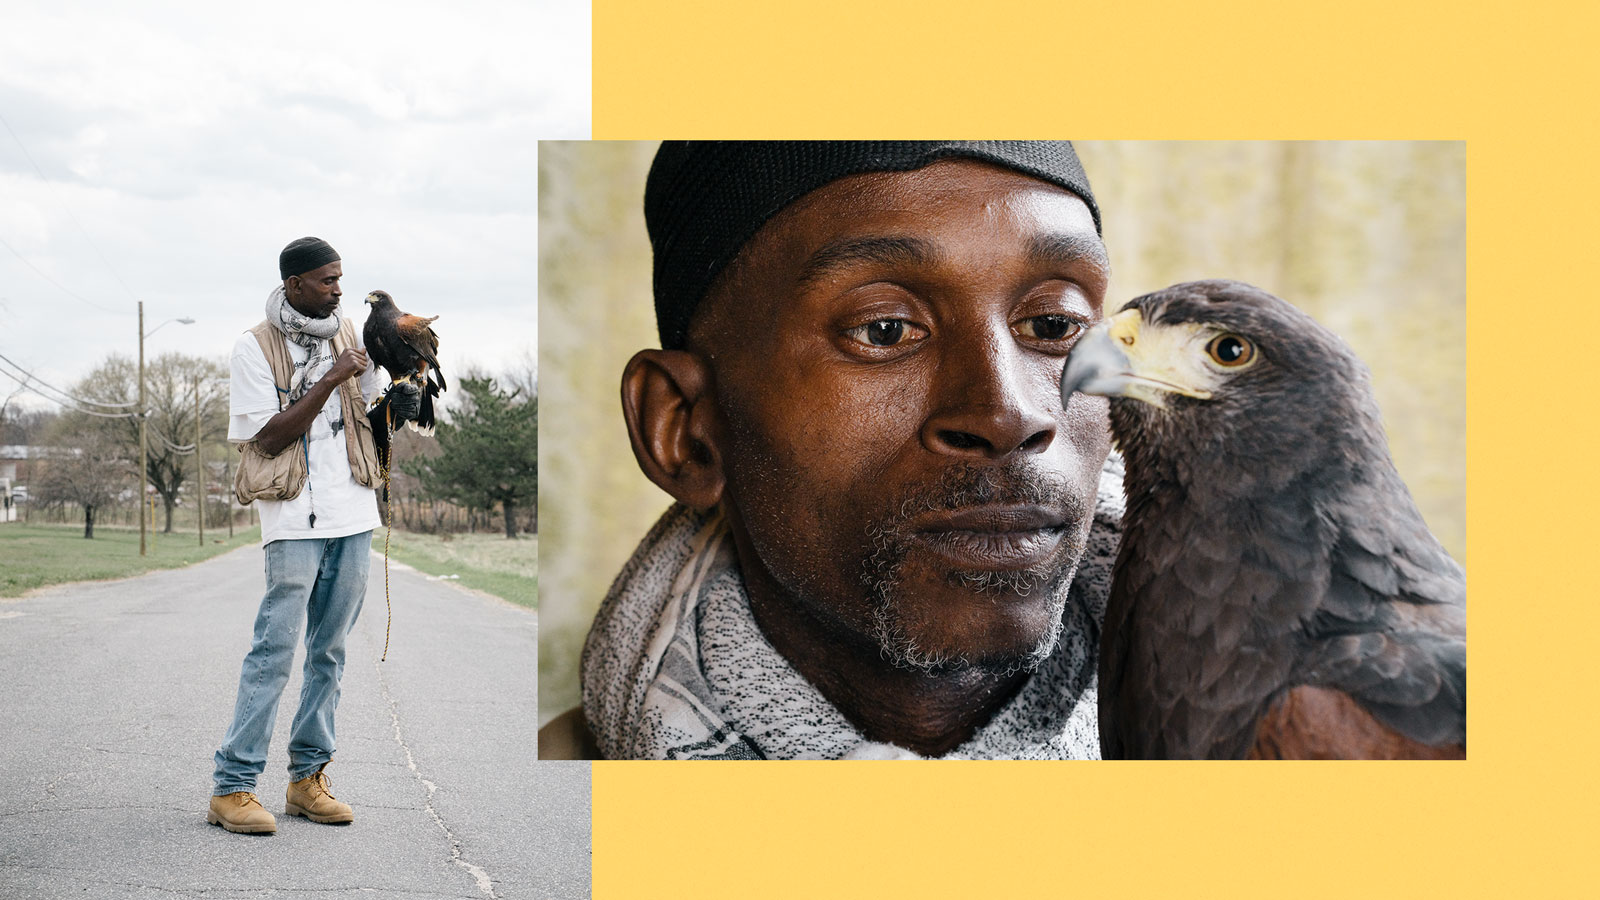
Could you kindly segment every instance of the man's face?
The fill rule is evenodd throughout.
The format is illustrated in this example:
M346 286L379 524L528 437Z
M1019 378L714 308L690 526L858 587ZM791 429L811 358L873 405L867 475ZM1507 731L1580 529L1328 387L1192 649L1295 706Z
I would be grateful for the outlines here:
M285 288L289 304L301 314L314 318L324 318L332 314L339 305L341 294L339 282L342 277L341 261L334 261L319 268L285 280Z
M1009 669L1042 661L1058 632L1067 581L1083 549L1109 439L1103 400L1078 398L1064 410L1057 387L1066 354L1080 333L1100 318L1107 276L1105 253L1086 204L1069 192L1006 170L952 159L909 173L878 173L842 179L808 195L764 226L697 314L689 346L709 359L723 425L724 502L750 588L795 605L840 640L878 650L898 664L938 671L974 666Z

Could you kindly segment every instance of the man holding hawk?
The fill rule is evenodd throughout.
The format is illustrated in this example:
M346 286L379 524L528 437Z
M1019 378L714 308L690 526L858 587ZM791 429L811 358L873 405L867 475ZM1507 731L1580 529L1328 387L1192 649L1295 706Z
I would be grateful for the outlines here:
M351 823L352 809L330 795L325 769L335 749L334 722L347 638L362 607L368 571L371 530L380 524L374 489L383 481L373 430L384 427L385 406L396 424L416 417L419 397L415 384L394 389L369 414L366 398L378 394L386 381L370 362L356 327L339 313L341 257L326 241L310 236L291 242L279 255L281 283L268 294L265 319L238 338L231 354L230 438L242 453L234 490L241 504L258 501L267 583L240 678L233 720L215 756L214 788L206 820L238 833L274 833L276 821L254 796L255 782L264 768L278 701L288 678L302 627L306 649L302 691L288 746L290 780L284 812L324 824Z

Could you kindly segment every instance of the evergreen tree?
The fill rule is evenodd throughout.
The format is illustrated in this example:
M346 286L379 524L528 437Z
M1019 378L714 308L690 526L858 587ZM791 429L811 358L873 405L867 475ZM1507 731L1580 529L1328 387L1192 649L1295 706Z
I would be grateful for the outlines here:
M516 508L537 502L537 396L523 397L521 389L508 391L499 387L493 378L468 377L460 385L465 399L436 427L437 453L404 461L401 468L419 481L425 494L470 508L489 508L498 503L502 509L506 538L516 538Z

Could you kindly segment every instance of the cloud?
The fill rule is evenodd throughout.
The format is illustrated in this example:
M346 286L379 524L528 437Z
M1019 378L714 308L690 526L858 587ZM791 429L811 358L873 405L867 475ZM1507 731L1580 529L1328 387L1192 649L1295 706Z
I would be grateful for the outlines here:
M244 9L192 3L10 5L0 40L0 114L16 135L0 133L0 234L32 267L0 247L0 350L58 385L70 384L110 352L136 352L135 298L145 301L147 328L178 316L194 317L195 326L166 325L150 341L160 349L220 355L258 317L283 243L309 233L330 239L345 257L347 312L364 317L359 298L372 288L389 289L405 309L437 315L447 366L452 348L487 368L512 365L536 343L536 141L589 135L589 6L585 3L457 3L275 4ZM88 301L64 295L32 266Z

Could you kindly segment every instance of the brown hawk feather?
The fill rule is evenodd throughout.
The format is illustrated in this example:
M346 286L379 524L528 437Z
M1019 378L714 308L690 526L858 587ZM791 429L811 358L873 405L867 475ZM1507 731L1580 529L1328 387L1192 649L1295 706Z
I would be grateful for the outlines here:
M366 349L373 363L387 371L392 382L409 381L420 388L418 416L408 426L422 434L432 434L436 422L435 399L447 386L437 358L438 338L431 326L439 317L422 317L399 311L389 293L377 289L366 297L370 310L362 332Z

